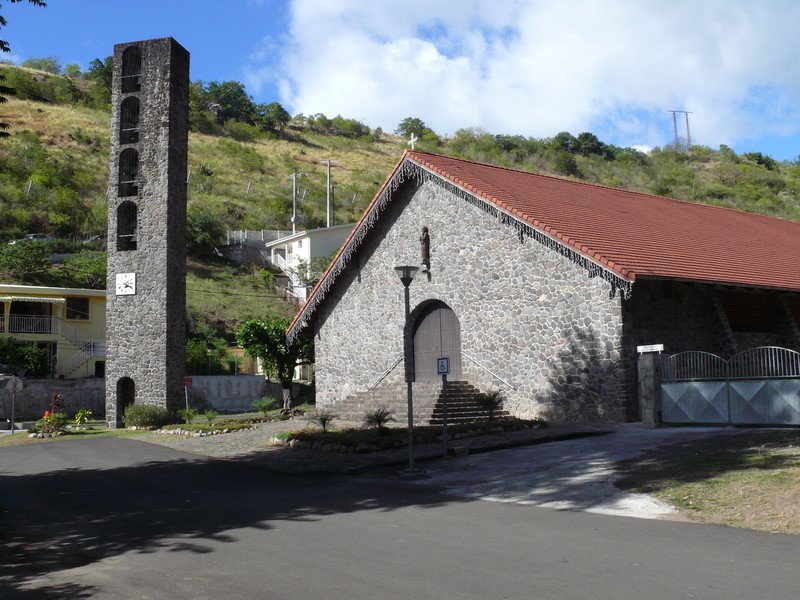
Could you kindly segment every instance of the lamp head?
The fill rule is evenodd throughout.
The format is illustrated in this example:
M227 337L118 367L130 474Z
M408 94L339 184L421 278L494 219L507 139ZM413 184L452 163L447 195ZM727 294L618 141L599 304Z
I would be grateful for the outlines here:
M398 266L394 269L403 284L406 288L410 286L419 269L417 266L406 265L402 266Z

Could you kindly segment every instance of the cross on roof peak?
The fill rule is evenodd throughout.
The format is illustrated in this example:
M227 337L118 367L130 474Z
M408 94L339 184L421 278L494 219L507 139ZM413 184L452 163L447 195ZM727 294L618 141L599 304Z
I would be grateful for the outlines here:
M410 136L410 140L406 143L412 146L411 147L412 151L415 150L415 143L419 138L412 132Z

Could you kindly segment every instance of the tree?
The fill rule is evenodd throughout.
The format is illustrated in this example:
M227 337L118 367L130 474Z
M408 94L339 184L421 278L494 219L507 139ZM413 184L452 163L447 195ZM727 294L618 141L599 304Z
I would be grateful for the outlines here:
M71 79L79 79L83 77L83 74L80 68L80 65L72 63L65 66L62 72L63 75Z
M420 119L418 118L407 117L401 121L396 128L395 133L403 137L410 137L413 133L416 139L434 146L441 145L441 138Z
M246 92L243 84L236 81L229 81L221 83L210 82L206 89L209 107L214 109L218 123L223 124L231 118L244 123L253 124L256 114L256 108L251 98Z
M187 250L190 255L199 258L213 258L216 254L217 246L222 245L225 241L227 230L226 224L222 216L208 207L194 204L187 209Z
M426 124L421 119L417 118L407 117L400 122L395 130L395 134L404 137L408 137L413 133L417 138L421 138L427 128Z
M110 106L113 72L113 57L110 56L101 61L98 57L92 61L86 74L86 78L94 84L87 90L87 94L91 100L91 105L97 108L105 108Z
M571 154L577 153L580 145L577 139L568 132L564 131L565 132L559 132L552 140L551 147L556 151L564 151Z
M22 62L21 66L26 68L38 70L54 74L56 75L61 74L61 66L58 58L54 56L49 57L35 58L29 58Z
M742 157L764 167L768 170L772 171L776 169L778 165L777 161L769 155L765 155L760 152L749 152L742 154Z
M242 324L237 333L237 342L251 357L261 360L268 377L275 376L279 381L283 391L283 408L289 411L292 407L292 382L295 368L299 363L311 361L313 354L313 339L308 336L299 335L290 346L287 342L286 331L291 323L287 317L265 321L258 319L251 319Z
M261 104L257 106L258 122L261 128L267 131L274 132L282 130L291 120L291 115L284 109L280 103L273 102L265 105Z
M330 256L315 257L308 261L299 258L296 269L290 269L304 285L314 285L323 275L339 250L333 252Z
M50 245L44 242L19 242L0 246L0 279L11 282L35 284L40 284L46 281L50 274L50 265L48 258L52 252Z
M606 145L597 138L597 136L590 132L581 132L577 138L577 150L581 155L586 156L595 155L602 156L606 158L613 158L613 153L611 153Z
M65 284L71 287L80 287L92 289L105 289L107 278L107 258L105 252L88 250L75 253L66 258L59 270Z
M7 95L13 95L14 91L12 88L2 85L2 83L5 79L4 75L0 73L0 104L5 103ZM9 128L8 124L0 122L0 137L7 137L8 135L7 129ZM5 52L10 52L10 47L7 41L3 40L0 40L0 51ZM36 6L46 7L46 3L41 0L28 0L28 2ZM7 22L0 13L0 28L7 26ZM12 3L17 3L23 0L8 0Z
M0 338L0 365L4 365L1 370L31 377L45 377L49 371L48 351L45 345L40 345L35 342L19 343L12 337Z
M213 327L207 323L202 323L197 326L196 331L187 337L186 344L186 372L190 374L198 374L218 375L227 373L227 351L228 345L226 341L218 336Z

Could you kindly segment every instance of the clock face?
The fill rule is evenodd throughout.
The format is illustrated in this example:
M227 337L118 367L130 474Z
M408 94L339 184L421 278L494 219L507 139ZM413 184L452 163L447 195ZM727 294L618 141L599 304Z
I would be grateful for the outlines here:
M136 293L136 273L118 273L116 276L116 295L132 295Z

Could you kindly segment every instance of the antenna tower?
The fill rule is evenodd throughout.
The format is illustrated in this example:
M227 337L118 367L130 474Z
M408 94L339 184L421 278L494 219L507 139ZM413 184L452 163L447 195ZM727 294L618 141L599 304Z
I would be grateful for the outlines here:
M685 118L686 138L686 149L688 150L692 146L689 124L689 119L688 115L691 114L691 111L673 110L667 110L673 114L674 137L674 141L676 149L682 148L678 134L677 118L677 114L684 114Z

